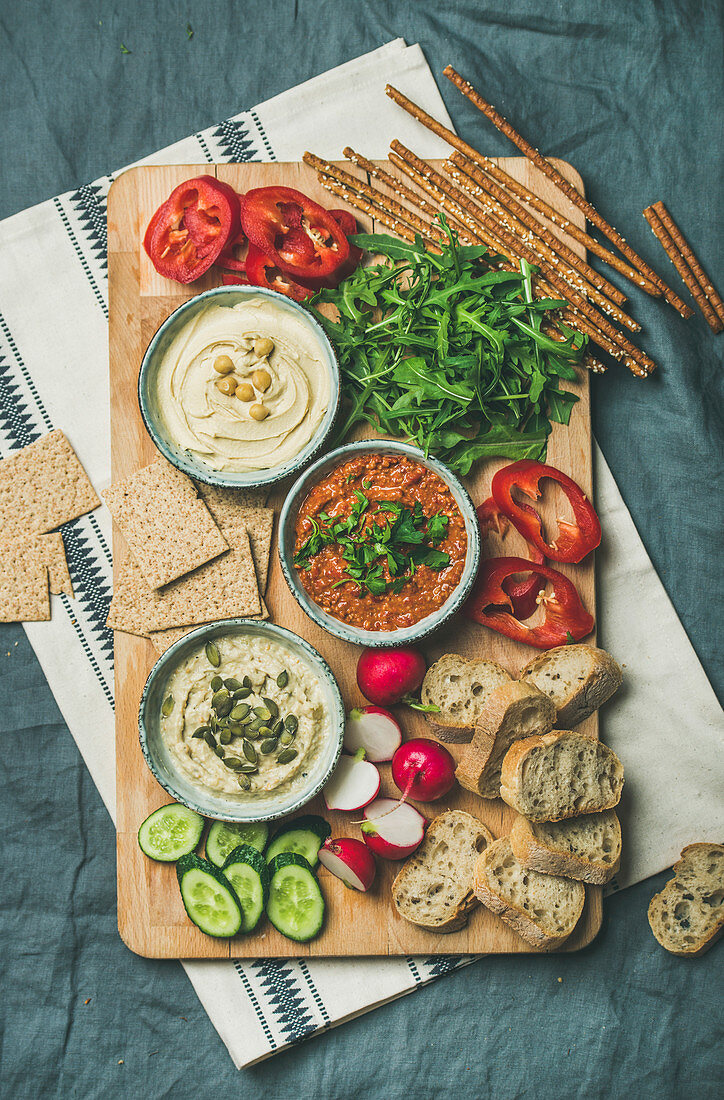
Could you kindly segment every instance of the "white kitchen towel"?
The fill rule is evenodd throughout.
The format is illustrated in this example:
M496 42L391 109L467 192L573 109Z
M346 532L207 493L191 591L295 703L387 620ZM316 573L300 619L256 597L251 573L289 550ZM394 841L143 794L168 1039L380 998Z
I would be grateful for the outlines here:
M624 760L627 776L624 802L627 856L614 888L620 889L668 866L688 840L720 839L724 829L721 713L714 694L645 551L603 457L597 451L596 494L606 540L599 556L599 615L602 641L626 667L626 685L604 715L603 735ZM112 175L0 222L0 455L6 456L54 427L64 429L99 492L110 478L107 348L106 197ZM398 40L147 158L145 164L299 159L306 146L334 158L349 143L373 157L385 157L390 139L397 136L425 156L445 155L447 148L386 98L383 86L389 79L449 126L451 122L420 49ZM444 956L428 958L195 962L183 964L200 999L238 1067L250 1065L318 1031L346 1021L473 960ZM76 600L54 596L52 622L26 624L25 628L60 709L112 817L115 809L112 637L105 624L112 586L109 514L104 507L63 527Z

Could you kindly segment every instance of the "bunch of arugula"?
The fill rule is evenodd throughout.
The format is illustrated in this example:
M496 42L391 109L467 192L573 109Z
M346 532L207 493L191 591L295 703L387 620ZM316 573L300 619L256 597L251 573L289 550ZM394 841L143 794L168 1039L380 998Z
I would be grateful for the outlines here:
M397 594L412 577L418 566L425 565L438 571L450 563L450 555L434 548L446 536L449 520L445 514L438 513L426 518L418 501L412 511L396 501L377 501L373 512L369 511L370 501L361 491L354 490L355 499L348 517L338 520L321 511L316 519L311 519L312 533L295 554L294 563L301 568L309 569L312 558L327 546L340 545L348 576L335 583L334 588L353 580L362 591L366 590L375 596L391 592ZM388 582L383 574L385 563L392 579ZM371 517L381 515L381 522Z
M567 424L577 396L561 388L560 379L575 381L587 339L556 322L567 338L559 343L541 332L541 321L565 303L554 299L534 300L531 277L535 269L522 260L520 273L491 268L496 257L483 246L461 246L443 216L439 218L448 239L440 255L427 251L421 237L412 244L386 235L360 234L350 240L372 254L385 256L389 262L359 268L336 289L320 291L310 306L336 347L342 376L346 412L337 437L341 441L354 426L365 421L381 433L406 438L465 476L475 461L484 457L544 459L552 421ZM339 320L331 321L314 307L321 302L334 304Z

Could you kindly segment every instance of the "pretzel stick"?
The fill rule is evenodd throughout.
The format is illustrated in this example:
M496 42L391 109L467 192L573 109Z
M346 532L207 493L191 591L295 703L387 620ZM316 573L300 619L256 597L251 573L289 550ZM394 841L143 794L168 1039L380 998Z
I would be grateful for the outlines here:
M451 173L450 165L463 171L469 178L511 212L520 221L544 241L592 284L618 305L622 305L626 300L626 296L604 277L573 251L492 179L478 168L468 162L459 153L454 153L444 166Z
M422 196L415 193L396 177L387 172L374 162L369 160L348 146L343 149L344 156L358 167L367 172L374 178L390 187L399 197L404 198L416 205L423 211L434 217L437 212L437 208Z
M655 365L649 357L632 343L574 289L568 285L552 267L544 262L526 245L519 241L499 223L492 225L488 216L462 192L395 139L392 144L393 151L407 163L414 167L418 173L438 188L467 213L477 227L493 231L515 258L520 257L542 270L546 278L566 300L575 306L615 343L622 347L631 358L646 372L655 369Z
M470 83L460 76L453 67L448 65L443 71L446 76L515 146L551 180L558 189L570 199L586 216L619 250L631 263L664 292L665 283L634 250L615 228L608 223L596 210L548 160L513 128L511 124L490 104L480 96Z
M646 208L643 213L649 224L692 294L713 331L718 333L724 326L724 303L691 249L662 202L657 202Z
M587 250L598 256L652 296L662 296L660 288L609 250L517 181L489 158L480 153L392 86L387 84L386 92L396 103L425 126L461 153L484 169L500 183L545 217L578 241L586 246Z
M325 189L343 199L352 206L384 224L402 238L412 243L415 241L415 234L410 227L393 215L389 214L373 205L370 201L347 185L319 171L318 178ZM431 250L438 253L442 251L436 241L428 238L427 243Z
M562 259L550 246L505 207L452 165L448 169L451 178L464 190L475 197L483 209L493 220L498 221L542 258L542 262L556 270L567 283L586 297L597 304L603 311L631 330L637 332L641 330L641 326L596 288L575 268Z

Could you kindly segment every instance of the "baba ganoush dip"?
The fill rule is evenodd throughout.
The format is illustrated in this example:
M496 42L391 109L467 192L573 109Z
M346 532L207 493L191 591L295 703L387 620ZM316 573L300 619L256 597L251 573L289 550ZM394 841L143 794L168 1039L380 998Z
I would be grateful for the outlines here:
M165 687L161 712L161 738L189 780L200 789L219 793L268 798L271 791L286 796L304 787L310 769L331 733L331 722L324 703L323 687L314 671L305 661L277 642L255 635L228 635L198 646L172 672Z
M330 401L330 383L323 343L303 316L276 301L260 295L246 297L232 307L211 303L201 309L173 338L161 359L156 382L159 409L169 436L212 468L229 472L266 469L283 465L303 450L321 423Z

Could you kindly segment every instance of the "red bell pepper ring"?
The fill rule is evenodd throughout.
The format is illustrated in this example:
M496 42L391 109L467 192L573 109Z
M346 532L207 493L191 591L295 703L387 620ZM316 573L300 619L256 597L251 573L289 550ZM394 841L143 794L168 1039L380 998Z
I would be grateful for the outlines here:
M246 261L246 273L251 284L281 293L298 302L304 301L314 296L315 290L298 284L286 273L278 269L273 259L269 258L254 245L250 244L248 249Z
M530 544L537 547L549 560L576 564L601 543L601 523L591 502L576 482L556 468L531 460L521 460L505 467L494 475L491 487L493 497L501 510ZM532 506L513 499L513 490L518 489L534 499L540 498L539 484L545 477L559 484L570 503L574 514L574 524L558 519L558 535L553 543L547 543L543 535L541 516Z
M246 253L248 242L243 230L240 230L238 234L233 240L229 241L220 254L216 262L216 264L226 270L231 271L241 272L245 271L246 261Z
M353 215L349 211L342 209L333 209L328 212L337 222L346 236L356 234L358 229L356 220Z
M252 189L244 197L241 214L242 226L250 242L272 261L273 265L289 275L295 281L299 279L323 281L331 276L349 257L349 244L344 232L333 216L302 193L292 188L275 186ZM302 246L300 235L306 238L306 244ZM287 239L296 230L291 243Z
M545 580L540 574L534 573L524 580L517 581L510 577L503 582L503 588L511 598L515 617L521 620L529 619L536 609L538 593L545 585ZM509 526L509 519L501 512L493 497L489 498L476 508L482 540L486 539L491 530L495 529L502 539L506 534ZM531 560L542 565L545 560L544 555L535 547L528 544Z
M230 272L223 272L222 277L222 285L252 285L244 275L237 274Z
M236 237L240 228L240 209L238 197L230 186L210 176L201 176L186 181L174 189L168 199L153 215L144 236L144 247L156 270L164 276L184 284L194 281L211 267L229 240Z
M584 639L594 629L594 619L585 609L575 585L556 569L518 557L498 557L483 562L474 588L463 609L467 617L508 637L540 649L547 649ZM528 627L516 617L511 596L503 589L503 582L514 574L533 572L542 576L552 586L552 594L537 597L545 608L545 620L537 626Z

